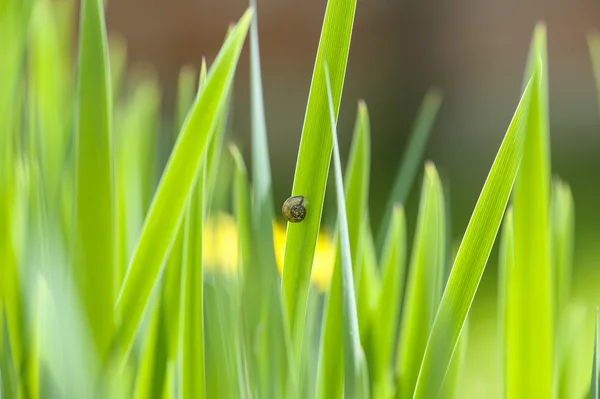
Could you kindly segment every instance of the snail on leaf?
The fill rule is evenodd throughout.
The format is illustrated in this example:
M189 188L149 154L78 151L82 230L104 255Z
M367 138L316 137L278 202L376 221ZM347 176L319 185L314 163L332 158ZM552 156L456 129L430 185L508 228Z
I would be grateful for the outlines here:
M295 223L301 222L305 218L306 214L306 209L305 207L308 203L304 196L292 196L285 201L282 208L282 213L284 217L288 222Z

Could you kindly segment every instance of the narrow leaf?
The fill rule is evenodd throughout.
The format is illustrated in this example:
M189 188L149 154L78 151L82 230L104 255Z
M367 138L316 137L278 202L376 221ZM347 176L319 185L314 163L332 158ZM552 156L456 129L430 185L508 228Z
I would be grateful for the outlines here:
M414 391L421 363L437 307L441 296L445 252L445 226L443 189L436 168L432 163L428 162L425 167L425 175L422 189L415 237L413 245L403 308L396 369L398 377L397 382L399 397L411 397Z
M513 203L515 255L514 274L510 279L507 294L515 305L506 309L509 339L505 340L507 353L506 396L512 398L551 397L553 389L555 333L555 311L553 297L553 272L550 249L550 172L548 102L548 82L545 26L541 24L536 27L531 45L526 75L527 80L534 76L525 137L523 147L523 157L514 189Z
M186 203L193 186L194 177L199 167L211 132L231 86L236 65L250 22L252 11L248 9L228 38L210 70L205 88L197 98L183 127L165 170L147 217L117 302L116 310L121 319L119 334L120 343L126 351L132 342L153 286L159 274L161 266L174 239L184 211Z
M105 356L108 352L114 329L114 302L115 298L114 279L116 255L112 140L111 136L112 114L112 98L108 65L106 29L104 19L104 6L102 0L83 0L80 15L76 149L76 200L74 270L80 293L100 356Z
M342 297L344 364L344 396L348 398L361 397L361 373L364 369L364 357L360 342L353 275L350 242L348 231L348 222L346 214L346 207L339 148L337 138L336 123L328 64L325 59L324 66L325 78L328 98L331 129L333 141L334 174L336 182L336 192L341 254L341 281Z
M389 195L377 236L377 243L378 253L382 250L389 221L390 221L394 205L398 203L406 203L416 175L419 170L429 137L433 128L442 100L442 93L437 89L430 89L426 94L421 105L414 123L412 127L408 143L402 157L402 161L398 167L392 189Z
M348 223L348 230L355 285L355 290L359 288L362 245L360 240L362 227L367 209L370 159L370 133L367 106L363 101L359 102L350 156L346 171L346 212ZM318 395L327 398L340 396L343 385L343 351L339 343L342 338L342 302L341 271L341 253L338 239L336 243L337 253L331 282L326 303L324 321L317 373L317 383Z
M404 208L398 204L394 209L382 257L382 286L377 309L374 318L377 324L373 326L372 337L373 354L372 377L374 381L373 397L390 398L394 389L394 383L392 363L396 340L398 334L397 330L399 322L400 311L403 300L403 295L407 252L406 223Z
M462 240L433 324L417 382L414 398L429 398L438 394L481 278L503 217L522 156L522 143L528 115L532 89L535 84L530 81L525 90L492 166L478 200Z
M308 203L306 217L302 223L288 224L283 265L282 287L286 314L293 336L299 336L303 330L308 285L312 268L312 262L319 231L332 146L329 116L327 108L327 93L323 66L326 54L330 69L334 114L337 119L344 80L356 5L356 0L329 0L327 6L312 79L295 173L292 195L303 195Z

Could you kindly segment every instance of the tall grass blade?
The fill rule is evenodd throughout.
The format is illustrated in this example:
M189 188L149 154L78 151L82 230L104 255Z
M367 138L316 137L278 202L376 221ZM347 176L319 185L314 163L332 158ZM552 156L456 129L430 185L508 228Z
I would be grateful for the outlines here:
M394 209L382 257L382 286L377 309L374 315L374 319L377 324L373 326L372 335L373 363L370 368L373 381L373 397L388 398L393 396L395 382L393 376L392 362L398 331L400 311L403 301L403 295L406 269L407 247L406 219L404 209L401 205L397 205Z
M509 364L506 351L507 343L512 337L509 335L510 331L507 327L507 316L506 309L514 308L517 305L513 303L514 299L510 294L509 290L514 284L511 280L514 276L514 225L512 208L508 207L504 219L500 242L499 255L498 300L499 311L498 313L499 335L500 371L500 397L504 397L507 390L505 376L508 372L507 368Z
M516 176L522 156L522 147L531 97L536 74L524 92L486 180L464 235L457 254L429 336L414 395L416 399L434 397L438 394L484 270L497 234Z
M345 198L339 149L337 138L336 123L330 77L327 60L324 60L324 68L329 107L330 121L333 140L334 175L336 183L336 192L340 241L341 263L340 272L342 295L343 335L342 339L344 351L344 397L350 398L359 397L364 397L362 390L366 388L363 384L365 369L365 361L361 346L359 333L355 291L353 276L352 261Z
M425 166L425 175L421 194L417 224L410 262L401 323L396 370L398 376L397 383L398 388L397 397L411 397L414 391L421 363L442 290L442 279L444 268L446 251L445 226L445 209L442 185L437 170L431 162L427 162Z
M193 181L202 159L207 143L232 82L235 69L253 12L249 9L240 20L225 43L210 70L205 88L197 98L183 127L165 170L149 211L137 246L127 272L116 306L117 313L121 319L119 334L120 345L126 350L130 347L152 288L157 278L166 255L174 239L184 211L186 203L193 186Z
M406 203L415 178L420 168L424 152L442 102L442 93L437 89L430 89L426 94L421 105L414 123L412 127L411 132L407 146L403 154L401 163L398 167L392 189L389 195L377 235L377 242L378 254L382 251L389 221L391 220L394 205L398 203Z
M344 80L356 5L356 0L329 0L327 6L316 59L307 106L295 173L292 195L303 195L308 201L306 217L302 223L288 224L283 265L282 287L286 314L292 333L296 338L303 331L308 285L312 268L312 262L320 226L322 210L331 155L332 143L327 105L327 95L323 65L326 54L330 69L334 115L338 114Z
M514 189L513 204L515 252L514 276L508 279L507 295L512 298L508 304L515 304L506 308L506 326L509 337L505 342L507 354L506 396L512 398L529 398L533 396L551 397L554 389L555 305L553 301L553 272L550 248L550 175L548 100L548 82L545 26L539 23L535 30L530 51L526 75L527 80L534 76L526 133L523 146L523 157Z
M348 231L353 271L355 290L359 290L362 250L361 233L367 211L370 159L370 132L368 112L365 102L359 102L350 155L346 171L346 212L348 223ZM337 251L333 274L326 301L323 332L322 333L317 372L317 395L327 398L340 396L343 385L343 350L339 343L343 335L341 269L341 255L338 237L336 244Z
M206 397L205 384L205 366L203 288L203 232L206 189L205 190L206 168L205 163L200 168L186 211L184 229L184 257L182 279L181 334L182 338L181 349L182 354L181 395L183 399L202 398Z
M168 346L165 321L165 313L163 309L163 304L160 300L155 303L151 313L151 317L147 332L146 342L144 344L136 379L135 396L136 399L143 399L148 398L161 399L164 391L166 387Z
M99 0L84 0L81 7L80 18L78 74L78 94L76 142L76 202L74 263L73 268L79 290L100 356L106 356L114 333L114 302L115 298L114 277L116 261L116 224L114 204L113 158L111 129L112 125L112 98L108 66L107 43L103 1Z

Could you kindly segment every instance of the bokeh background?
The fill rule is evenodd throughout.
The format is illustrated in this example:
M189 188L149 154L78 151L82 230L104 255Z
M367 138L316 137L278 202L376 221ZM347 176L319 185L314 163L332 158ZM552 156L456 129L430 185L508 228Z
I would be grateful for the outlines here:
M453 238L460 240L484 181L518 101L530 39L536 22L545 20L548 30L550 89L551 152L553 173L570 182L576 203L576 247L573 298L589 306L586 313L588 337L580 342L577 353L591 363L594 305L600 302L600 135L600 114L587 44L587 35L600 28L600 3L590 0L552 1L402 0L359 0L338 126L343 160L347 158L358 99L365 99L370 111L372 139L370 211L376 226L421 100L428 88L439 87L445 96L425 157L433 161L449 184ZM258 19L267 125L276 204L282 203L290 194L303 120L326 0L258 0ZM238 19L248 4L242 0L115 0L108 2L107 19L109 35L120 35L127 43L128 69L135 69L143 65L155 71L162 87L162 115L167 122L173 116L178 74L183 65L199 66L204 55L210 63L221 46L228 24ZM492 397L497 390L496 263L497 253L494 249L472 310L467 376L464 382L465 397ZM242 55L236 78L230 138L240 145L250 164L249 77L247 48ZM415 225L419 187L415 185L407 205L410 231ZM334 206L329 195L326 211Z

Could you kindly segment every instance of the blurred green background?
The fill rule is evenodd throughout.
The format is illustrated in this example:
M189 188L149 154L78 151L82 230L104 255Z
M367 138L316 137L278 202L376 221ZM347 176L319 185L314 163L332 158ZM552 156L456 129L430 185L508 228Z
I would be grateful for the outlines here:
M359 0L338 127L343 163L347 158L358 99L364 98L370 110L372 139L371 212L376 228L417 109L427 89L434 86L443 90L444 99L425 157L434 161L449 188L453 237L459 241L518 101L529 43L535 23L542 19L548 26L552 171L571 184L576 206L576 250L572 297L588 305L585 315L587 336L577 344L577 353L591 363L594 306L600 302L600 194L600 116L586 36L600 26L600 4L592 1L507 1L501 2L466 0L443 1L379 0ZM281 203L290 195L307 98L326 0L294 2L279 0L258 0L258 18L265 103L276 205ZM223 40L227 25L244 12L248 2L237 0L111 0L106 13L109 35L120 35L127 42L128 68L132 70L145 66L155 71L161 84L163 121L171 128L178 74L183 64L199 67L203 55L211 62ZM471 397L493 394L497 376L496 313L496 250L493 251L471 313L471 327L465 392ZM250 165L250 110L248 50L244 49L236 77L230 138L238 143ZM408 231L414 231L420 177L407 204ZM331 190L324 211L331 213L334 203Z

